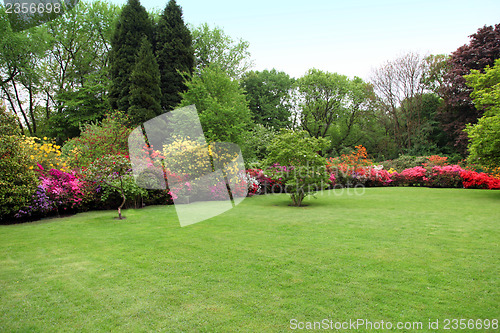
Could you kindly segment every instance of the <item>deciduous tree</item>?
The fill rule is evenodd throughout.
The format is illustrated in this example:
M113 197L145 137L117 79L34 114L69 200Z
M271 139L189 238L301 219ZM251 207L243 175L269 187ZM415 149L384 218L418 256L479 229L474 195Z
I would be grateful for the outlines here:
M496 59L494 67L487 66L482 74L479 70L472 70L470 74L465 77L468 86L473 89L471 96L476 108L484 112L484 116L480 118L476 124L471 124L467 125L466 129L470 142L468 148L470 154L468 158L472 162L489 167L498 167L500 164L500 59Z
M248 51L249 43L241 39L236 41L232 38L224 33L219 27L211 28L205 23L197 27L192 30L196 72L201 73L202 69L210 65L219 67L223 71L230 77L234 79L240 78L242 74L248 70L252 65L250 58L250 52Z
M318 138L326 136L331 126L336 120L338 116L347 106L349 80L346 76L335 73L324 72L316 69L310 69L307 74L297 80L299 94L301 111L300 121L301 127L312 136Z
M244 131L248 130L251 120L250 110L242 89L239 85L237 81L232 80L227 73L215 65L210 65L202 70L201 75L193 75L191 79L186 81L188 90L181 94L182 98L181 106L195 105L199 114L201 124L208 142L214 141L240 143Z
M244 74L241 81L241 84L246 93L253 119L257 123L276 130L290 126L291 108L290 93L293 88L294 79L284 72L279 72L273 68L272 70L256 71L251 71Z
M445 130L452 136L454 145L464 154L467 146L467 136L463 130L468 123L475 123L479 117L483 116L483 110L475 107L470 95L473 90L466 83L465 75L469 74L471 70L478 70L483 71L486 66L493 66L495 60L500 58L500 23L493 26L485 26L481 28L474 34L470 36L470 42L460 47L452 53L449 62L449 69L444 77L444 84L440 90L445 102L441 114L441 121Z

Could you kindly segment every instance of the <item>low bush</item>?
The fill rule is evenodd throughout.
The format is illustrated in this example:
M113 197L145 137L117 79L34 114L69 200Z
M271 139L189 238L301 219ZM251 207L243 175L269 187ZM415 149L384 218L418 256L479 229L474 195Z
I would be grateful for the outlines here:
M394 173L390 176L393 181L393 185L398 186L420 186L424 185L426 179L425 178L427 171L426 169L420 166L416 166L416 167L405 169L400 173Z
M447 166L435 166L430 170L427 173L425 181L425 185L429 187L444 188L462 188L462 179L460 174L463 170L460 166L456 165L449 165Z
M475 171L469 170L464 170L460 172L463 183L464 188L487 189L500 189L500 179L494 178L485 173L481 172L481 173Z

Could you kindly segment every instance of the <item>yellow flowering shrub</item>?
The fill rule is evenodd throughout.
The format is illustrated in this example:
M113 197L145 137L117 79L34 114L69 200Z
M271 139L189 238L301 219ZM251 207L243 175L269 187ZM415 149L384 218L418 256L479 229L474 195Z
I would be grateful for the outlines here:
M211 149L209 145L200 143L188 137L185 138L177 137L174 142L163 146L163 156L165 159L165 165L170 171L176 173L187 174L196 177L212 172L212 166L210 157L211 155Z
M67 172L69 169L65 161L63 160L61 150L61 146L57 145L51 140L46 137L42 139L35 137L29 137L23 136L21 140L21 144L26 148L29 153L29 158L30 162L29 168L32 169L36 167L38 163L45 169L52 169L52 168Z
M229 147L222 144L202 144L188 137L185 138L177 137L174 142L163 146L163 156L165 159L165 165L171 172L184 174L193 177L197 177L205 175L217 169L223 170L229 179L238 176L239 167L235 160L238 156L237 152L232 151Z

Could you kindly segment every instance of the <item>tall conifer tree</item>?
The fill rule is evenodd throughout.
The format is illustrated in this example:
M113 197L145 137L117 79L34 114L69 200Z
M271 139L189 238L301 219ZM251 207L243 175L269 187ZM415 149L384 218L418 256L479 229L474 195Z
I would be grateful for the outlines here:
M109 97L112 108L127 112L130 106L129 97L131 81L130 76L135 64L137 53L140 48L143 36L146 36L151 42L153 35L153 25L144 7L140 4L139 0L128 0L128 2L123 8L114 33L111 40L111 52L110 67L112 83Z
M180 93L186 90L183 77L179 72L185 72L191 74L194 66L194 53L191 34L183 20L181 7L177 5L175 0L170 0L163 12L156 27L155 34L155 53L160 71L161 83L161 94L162 92L161 105L163 111L169 111L178 105L181 100Z
M159 87L160 83L160 75L157 63L152 50L152 46L147 37L143 37L142 43L138 53L135 65L130 76L130 89L129 100L130 106L127 113L128 113L133 124L138 125L162 113L160 105L161 92Z

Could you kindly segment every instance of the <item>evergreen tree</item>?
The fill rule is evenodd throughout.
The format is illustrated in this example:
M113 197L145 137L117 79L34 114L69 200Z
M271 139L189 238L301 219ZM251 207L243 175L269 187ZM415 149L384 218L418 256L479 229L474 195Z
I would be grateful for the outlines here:
M112 84L111 86L109 99L112 108L127 112L130 106L129 97L131 81L130 76L135 64L137 52L140 48L142 39L145 35L151 42L153 34L153 26L144 7L140 4L139 0L128 0L128 2L123 8L114 33L111 40L111 56L110 63Z
M138 53L135 65L130 76L130 89L129 100L130 106L127 112L133 124L138 125L161 114L162 112L160 104L161 93L160 88L160 75L158 66L152 50L152 46L147 37L143 37L142 43Z
M181 100L180 93L186 90L183 76L178 72L192 73L194 65L194 53L191 34L184 22L182 16L182 10L180 6L176 4L175 0L170 0L160 18L155 33L155 51L158 64L160 70L162 99L161 97L161 106L164 111L169 111L178 105Z

